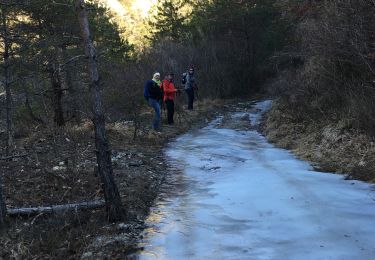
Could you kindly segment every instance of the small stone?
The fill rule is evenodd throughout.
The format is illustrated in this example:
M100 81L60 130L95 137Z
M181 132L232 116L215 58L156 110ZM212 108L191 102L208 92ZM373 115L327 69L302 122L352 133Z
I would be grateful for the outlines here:
M54 171L65 171L66 169L66 167L62 166L55 166L51 169Z
M117 228L120 230L125 230L129 229L130 226L129 225L124 223L119 223L121 224L118 224Z
M82 259L86 258L90 258L93 257L93 253L91 252L88 252L84 253L81 257Z
M366 165L366 162L362 160L358 163L359 164L357 165L362 167Z
M130 167L139 167L144 163L141 161L135 161L133 162L129 162L128 165Z

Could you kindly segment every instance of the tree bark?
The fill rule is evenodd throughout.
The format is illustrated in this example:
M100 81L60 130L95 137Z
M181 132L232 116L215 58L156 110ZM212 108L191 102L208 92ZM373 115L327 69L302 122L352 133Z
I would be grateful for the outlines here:
M6 96L6 133L7 137L6 144L6 155L10 154L13 146L14 132L13 128L12 113L12 98L10 84L10 76L9 47L10 49L9 34L7 20L7 10L4 5L1 10L2 33L3 43L3 57L4 79L4 85Z
M0 229L5 226L6 207L5 202L3 198L2 187L2 180L0 175Z
M66 122L64 115L64 111L62 101L64 94L64 89L66 89L63 72L61 71L63 70L61 64L63 64L63 49L59 46L55 46L55 63L50 65L49 71L52 85L53 95L54 117L54 121L57 126L64 126Z
M53 97L54 117L54 122L55 122L57 126L64 126L65 124L64 114L62 104L63 91L62 89L60 75L56 68L52 68L51 70L50 68L50 75L52 86L53 93Z
M35 215L43 213L47 214L58 213L64 212L68 210L94 209L104 207L105 203L102 199L97 201L86 202L70 204L58 205L47 206L41 207L21 208L9 209L8 208L7 213L9 216L28 216Z
M69 96L68 108L66 112L70 119L74 119L76 123L80 122L80 116L79 112L80 108L79 99L79 94L76 88L73 83L73 71L69 63L73 62L79 58L77 57L81 57L84 55L79 55L74 57L68 58L66 45L62 45L61 50L62 48L62 57L65 62L63 66L62 75L62 80L64 88L67 89Z
M121 200L117 187L114 181L110 150L105 127L105 119L102 104L102 95L100 85L100 80L98 71L96 51L92 41L89 28L89 24L85 7L85 0L76 0L76 9L85 52L88 60L88 69L90 81L90 96L92 104L93 121L95 134L95 141L98 170L103 187L107 213L109 221L120 221L124 216L124 212L122 207Z

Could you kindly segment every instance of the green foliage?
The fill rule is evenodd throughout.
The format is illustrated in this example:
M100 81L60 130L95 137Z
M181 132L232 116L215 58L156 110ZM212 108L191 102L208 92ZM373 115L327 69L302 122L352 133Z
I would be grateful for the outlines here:
M30 109L24 104L20 105L15 112L15 118L16 122L30 123L33 122L33 118L31 117L31 113L34 115L39 116L43 114L43 109L41 106L41 104L35 103L30 108ZM30 110L31 108L31 112Z
M182 11L183 7L185 6L185 2L180 0L162 0L157 3L156 9L156 14L150 18L149 23L151 30L151 35L147 36L152 42L156 42L162 40L167 40L178 41L183 39L186 34L186 18Z
M232 88L232 91L221 91L221 95L242 94L246 92L253 92L259 84L269 76L268 59L273 54L284 47L288 26L280 18L280 11L275 5L276 0L268 0L238 1L224 0L214 0L196 5L189 26L193 33L193 38L196 45L200 45L203 41L207 47L216 51L212 54L216 62L223 66L224 77L231 79L223 88Z
M121 32L117 24L109 19L112 18L109 13L105 8L96 6L92 6L89 13L89 20L91 32L93 37L93 41L97 44L98 51L104 54L106 58L115 59L119 62L123 62L130 59L130 55L134 48L124 39L120 37Z
M75 0L62 0L58 2L46 0L37 0L33 1L17 2L13 5L0 4L1 8L7 11L10 38L12 42L11 55L11 66L12 90L16 93L30 92L30 99L32 103L45 102L46 108L52 116L59 108L60 114L70 115L72 107L78 110L80 98L85 98L78 94L84 92L87 73L85 73L86 62L83 56L84 53L74 4ZM112 16L108 10L92 2L86 1L88 6L90 27L94 44L97 50L99 63L101 71L110 71L111 67L106 67L110 62L114 62L123 64L128 61L133 50L131 45L120 37L120 31L116 23L112 22ZM26 85L33 79L32 89L26 90Z
M24 10L30 19L28 23L25 27L28 33L32 36L31 41L32 45L27 48L34 47L35 54L43 55L47 58L56 52L56 47L63 47L74 56L81 52L81 43L79 31L79 27L76 17L73 0L60 1L59 4L44 0L31 1L30 4L25 6ZM97 46L99 52L109 58L121 58L125 61L129 56L129 52L133 49L125 40L121 39L119 28L111 19L110 13L104 8L91 3L88 4L90 24L93 40Z
M195 49L194 53L190 53L191 58L188 58L182 66L186 67L191 62L206 69L201 73L208 74L200 77L207 81L203 84L209 84L208 88L215 91L212 95L223 97L231 95L239 95L256 91L259 84L272 74L272 67L269 63L269 59L276 51L280 50L285 46L289 24L281 19L281 11L275 4L276 0L260 0L244 1L222 0L188 1L182 1L164 0L159 3L156 15L150 24L153 29L153 36L152 40L162 46L161 42L170 41L179 43L187 49Z
M206 37L219 38L228 36L234 39L245 39L249 43L263 48L265 53L272 52L283 47L283 36L287 27L279 19L279 10L274 6L275 1L271 0L240 1L222 0L215 0L200 6L193 12L193 17L191 22L191 26L195 32L194 36L200 40Z

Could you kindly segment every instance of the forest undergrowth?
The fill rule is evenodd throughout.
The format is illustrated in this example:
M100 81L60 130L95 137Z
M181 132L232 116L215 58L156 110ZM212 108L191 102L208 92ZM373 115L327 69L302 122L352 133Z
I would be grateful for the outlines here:
M90 257L94 254L98 257L108 256L121 258L135 250L138 236L143 227L143 222L168 172L167 166L162 150L170 139L194 127L198 127L207 123L209 119L225 109L224 101L202 100L197 103L197 109L190 112L183 110L177 112L175 125L171 127L165 124L161 133L151 130L149 126L153 116L149 109L142 111L141 124L134 139L134 123L127 121L118 121L108 124L107 128L112 147L112 158L115 179L128 214L127 219L120 223L107 223L105 209L70 211L57 214L47 214L43 213L27 217L9 217L8 229L4 230L0 238L0 257L7 259L52 259L76 259L82 256ZM98 200L103 197L99 179L96 173L94 148L92 144L93 132L92 123L88 121L78 126L67 126L52 138L47 131L36 130L29 136L17 140L19 146L23 146L25 156L7 161L1 161L1 167L6 170L1 173L4 182L6 203L9 208L44 206ZM113 238L122 233L121 239L103 239L109 237Z
M352 1L348 0L340 1L293 1L285 0L278 3L284 11L283 18L292 21L293 27L289 34L290 40L281 52L277 52L272 59L278 70L277 76L266 86L270 94L276 101L266 120L266 133L271 140L282 147L292 149L303 158L311 161L322 170L347 174L348 178L352 178L375 182L375 166L374 162L375 154L374 142L375 132L375 43L375 3L369 0Z

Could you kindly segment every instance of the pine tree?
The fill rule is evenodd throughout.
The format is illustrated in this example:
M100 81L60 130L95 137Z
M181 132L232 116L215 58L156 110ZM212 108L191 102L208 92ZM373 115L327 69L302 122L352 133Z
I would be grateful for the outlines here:
M24 45L23 50L22 57L24 61L24 67L31 75L35 74L43 80L38 84L41 89L42 87L43 95L49 100L47 109L52 111L52 119L56 126L63 126L67 120L73 117L78 118L79 114L78 110L82 110L82 105L78 99L83 96L77 94L83 91L82 83L85 73L82 73L84 61L82 47L79 41L80 37L79 26L78 22L75 16L74 5L75 0L62 0L57 3L52 3L48 0L34 0L23 6L22 10L28 18L28 22L22 27L27 36L28 42ZM118 27L109 20L111 18L104 7L99 7L93 3L89 3L90 11L88 18L91 25L95 44L98 52L102 59L115 60L121 62L128 59L131 46L124 40L120 38ZM30 91L32 101L32 95L34 91ZM40 92L35 94L40 97Z
M124 216L124 212L122 207L121 200L118 190L113 177L113 172L111 158L111 153L105 127L105 119L103 111L101 90L100 83L100 79L98 71L97 56L95 48L92 41L89 26L84 0L76 0L76 7L85 54L88 59L88 69L90 81L90 92L92 105L93 121L95 132L95 142L97 155L98 171L102 182L106 204L107 213L109 221L120 221Z
M0 16L1 24L1 28L0 37L3 44L2 57L2 69L3 83L6 95L6 106L5 104L6 112L6 155L10 155L13 145L14 134L13 123L12 103L11 82L11 65L10 56L12 41L10 33L9 22L9 11L12 6L8 4L0 3L0 7L1 17Z
M182 7L186 4L182 1L178 0L163 0L158 2L156 14L150 19L149 24L152 29L152 34L151 39L154 43L161 39L177 41L182 40L185 33L185 18L181 12Z

